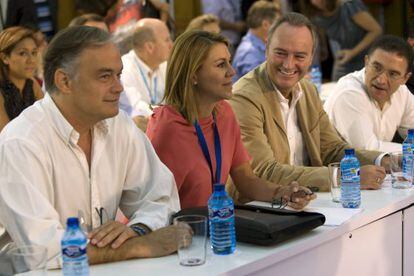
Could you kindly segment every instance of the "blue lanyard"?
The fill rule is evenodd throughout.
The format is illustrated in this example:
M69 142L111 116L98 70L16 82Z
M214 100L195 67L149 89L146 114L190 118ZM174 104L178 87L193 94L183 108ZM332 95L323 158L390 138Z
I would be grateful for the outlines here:
M196 121L195 120L194 126L196 130L199 142L200 145L204 155L209 165L211 174L212 182L212 186L216 183L220 183L222 157L221 154L221 146L219 134L215 118L214 119L213 127L214 129L214 144L215 148L216 164L216 174L214 179L213 173L212 164L207 144L201 128L198 122Z
M154 77L154 86L153 84L154 89L154 93L153 94L147 81L147 78L142 70L141 65L140 67L137 61L136 64L140 72L142 78L149 94L150 98L151 104L157 104L156 100L157 86L157 77Z

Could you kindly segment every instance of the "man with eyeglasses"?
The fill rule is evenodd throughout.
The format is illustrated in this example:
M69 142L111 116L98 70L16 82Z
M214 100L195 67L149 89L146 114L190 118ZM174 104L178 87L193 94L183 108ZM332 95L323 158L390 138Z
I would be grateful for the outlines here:
M329 191L328 169L327 165L332 162L338 162L344 157L344 149L350 147L337 133L324 110L315 85L304 78L311 64L316 45L316 34L312 23L303 15L296 13L287 13L274 22L269 31L266 49L266 61L262 64L239 79L233 86L233 97L229 99L240 125L243 142L253 160L252 165L256 174L264 179L284 185L296 180L301 185L308 186L320 191ZM388 158L383 159L381 153L374 151L364 151L356 150L358 157L362 165L361 170L361 188L366 189L379 189L385 174L385 169L379 165L385 166Z
M413 61L413 51L409 44L401 38L390 35L384 35L374 42L365 58L365 68L345 76L339 80L337 85L330 95L325 103L325 109L334 125L344 138L354 147L370 150L389 151L401 151L401 144L392 142L395 132L398 130L402 136L406 135L407 128L414 128L414 95L410 93L405 84L411 75L411 69Z

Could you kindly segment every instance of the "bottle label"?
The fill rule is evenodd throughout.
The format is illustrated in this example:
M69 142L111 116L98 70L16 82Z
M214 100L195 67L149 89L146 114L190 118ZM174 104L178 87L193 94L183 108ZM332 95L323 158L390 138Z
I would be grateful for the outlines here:
M209 212L209 217L212 218L226 219L232 217L234 212L233 208L227 207L226 208L222 208L217 210L214 210L210 209Z
M342 169L341 176L341 180L344 181L348 181L346 182L352 181L359 180L360 174L360 169L358 168L351 168L343 170Z
M84 255L86 255L86 247L84 248L82 248L78 246L70 246L63 248L62 253L65 257L72 258L78 258Z

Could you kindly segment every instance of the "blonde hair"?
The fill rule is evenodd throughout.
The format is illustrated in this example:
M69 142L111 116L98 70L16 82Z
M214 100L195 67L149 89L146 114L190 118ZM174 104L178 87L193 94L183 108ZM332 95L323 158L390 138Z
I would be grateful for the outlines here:
M213 23L219 24L219 20L218 17L212 14L205 14L194 18L195 19L192 19L186 29L186 31L195 30L203 30L204 26Z
M219 34L202 31L192 30L184 33L177 38L173 46L170 58L168 62L167 69L165 92L163 101L167 104L172 106L192 125L198 118L198 112L196 100L197 94L194 88L194 79L195 75L205 60L211 48L216 44L223 43L228 47L229 43L226 38Z

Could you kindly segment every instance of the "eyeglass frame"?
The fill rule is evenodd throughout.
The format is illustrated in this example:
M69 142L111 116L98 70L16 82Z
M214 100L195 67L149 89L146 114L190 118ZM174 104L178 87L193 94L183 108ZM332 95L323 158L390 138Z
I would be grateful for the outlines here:
M408 73L403 74L396 77L394 77L390 74L395 72L397 71L391 71L385 70L385 69L382 64L381 64L376 61L371 62L368 57L368 61L367 64L370 69L375 75L377 77L381 75L385 72L387 76L387 78L391 81L398 81L404 78Z

